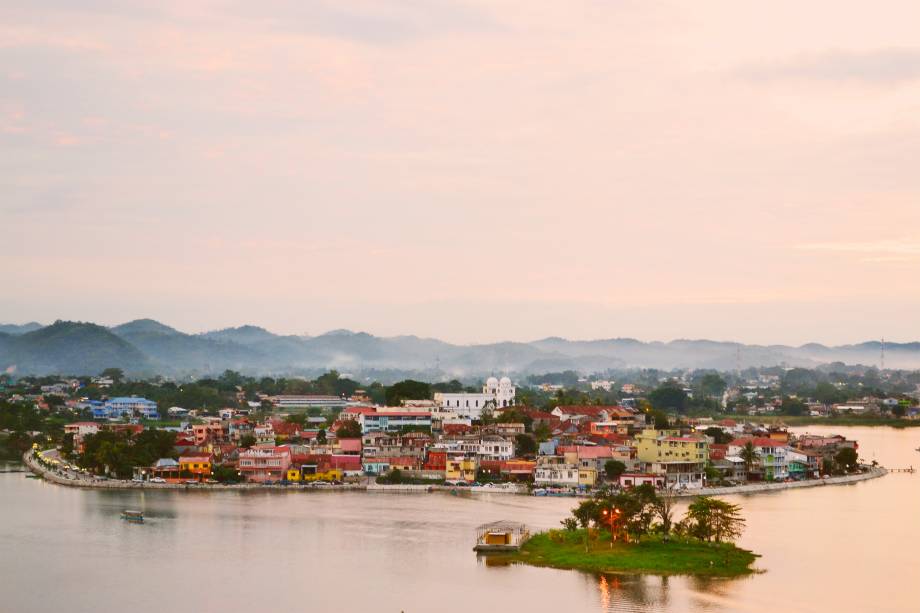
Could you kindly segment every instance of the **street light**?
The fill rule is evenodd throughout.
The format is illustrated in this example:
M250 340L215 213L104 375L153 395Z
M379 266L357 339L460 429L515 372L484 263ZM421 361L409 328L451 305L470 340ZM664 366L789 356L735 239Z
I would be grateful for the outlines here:
M616 507L614 507L608 511L608 509L603 509L602 513L605 519L609 520L610 526L610 530L611 538L610 543L611 549L615 536L614 527L616 522L619 518L622 512Z

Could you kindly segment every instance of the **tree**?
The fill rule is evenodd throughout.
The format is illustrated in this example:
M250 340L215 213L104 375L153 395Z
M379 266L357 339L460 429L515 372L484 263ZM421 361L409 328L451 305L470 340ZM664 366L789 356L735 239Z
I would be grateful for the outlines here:
M256 444L256 439L254 435L250 434L246 434L241 437L239 443L240 448L246 449L250 448Z
M690 534L702 540L720 543L724 541L732 541L741 535L745 522L740 513L741 507L715 498L700 496L688 508L684 521Z
M386 389L385 397L387 406L400 406L403 400L414 400L429 399L431 396L431 386L427 383L408 379L396 383Z
M238 471L229 466L219 465L213 467L211 477L221 483L237 483L242 481L243 479Z
M616 481L626 470L626 465L622 461L610 459L606 461L604 465L604 469L606 477L609 481Z
M327 440L327 436L325 428L320 428L317 433L316 439L318 444L326 444Z
M671 533L673 523L673 511L676 500L676 496L674 490L669 487L665 487L652 504L655 512L659 520L659 528L666 541Z
M724 379L717 373L707 373L700 381L700 391L704 396L713 397L721 397L727 388L727 385Z
M541 421L534 430L534 435L537 441L541 442L545 441L549 439L551 435L551 431L549 427L546 423Z
M648 395L648 399L653 408L664 411L669 410L674 410L681 413L686 411L688 404L688 396L680 386L673 382L667 382L656 389Z
M838 467L847 471L857 470L858 464L858 455L855 449L848 447L843 447L835 455L835 462Z
M100 374L101 377L106 377L111 378L116 385L120 384L124 379L124 371L120 368L105 368Z
M716 426L710 426L705 429L704 434L712 438L716 444L725 444L729 443L733 440L733 436L725 431L721 428Z
M515 446L517 454L526 456L529 455L534 455L537 453L538 447L536 440L531 436L527 434L518 434L515 438Z
M360 424L356 420L350 419L343 419L340 423L336 433L336 438L360 438L362 435L362 429Z
M746 473L750 473L759 456L758 455L752 441L747 441L739 454L740 458L744 461Z
M802 415L806 412L807 408L801 400L794 398L786 397L783 398L780 410L784 415L797 416Z

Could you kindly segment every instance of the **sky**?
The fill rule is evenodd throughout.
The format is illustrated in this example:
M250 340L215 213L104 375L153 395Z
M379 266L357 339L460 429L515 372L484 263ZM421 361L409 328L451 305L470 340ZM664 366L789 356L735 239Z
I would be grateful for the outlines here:
M920 340L920 3L908 1L580 0L415 0L207 1L52 0L0 3L0 322L87 320L110 325L147 316L189 332L253 323L281 333L316 334L341 327L383 335L413 334L466 343L543 338L706 338L758 343L855 342L871 339Z

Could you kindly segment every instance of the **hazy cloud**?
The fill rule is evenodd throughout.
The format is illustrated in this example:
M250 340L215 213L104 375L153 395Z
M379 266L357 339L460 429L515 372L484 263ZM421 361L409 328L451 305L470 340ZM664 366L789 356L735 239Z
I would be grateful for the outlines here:
M781 80L854 81L875 84L893 84L920 78L920 48L889 48L866 51L832 51L816 54L804 54L782 61L748 65L739 69L738 74L746 78L758 80Z

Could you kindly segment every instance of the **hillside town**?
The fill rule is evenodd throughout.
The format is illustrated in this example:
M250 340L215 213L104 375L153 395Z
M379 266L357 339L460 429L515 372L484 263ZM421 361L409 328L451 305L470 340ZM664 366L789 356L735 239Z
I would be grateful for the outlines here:
M240 386L237 405L211 409L172 407L161 409L154 400L131 395L92 399L78 394L53 404L87 417L63 424L58 463L81 478L130 480L135 483L200 485L238 483L284 486L311 484L332 485L361 483L468 486L512 484L540 495L585 494L600 488L628 488L648 484L663 490L693 491L709 487L816 479L858 471L858 443L841 436L794 435L782 423L757 423L750 417L693 416L655 409L644 397L625 398L615 404L555 404L538 408L521 402L522 395L509 377L489 377L478 391L433 392L427 397L400 397L398 405L375 404L361 388L348 395L322 394L258 394L250 402ZM39 407L51 396L67 392L68 381L43 386ZM94 377L92 386L104 389L116 384L110 377ZM590 382L601 387L609 382Z

